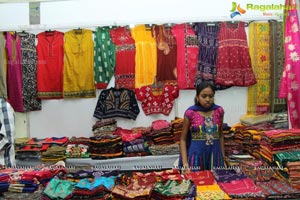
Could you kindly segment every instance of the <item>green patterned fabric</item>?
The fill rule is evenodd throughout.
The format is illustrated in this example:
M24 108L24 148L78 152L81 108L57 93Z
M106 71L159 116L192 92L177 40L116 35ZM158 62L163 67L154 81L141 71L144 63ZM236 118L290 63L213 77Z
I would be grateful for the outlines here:
M270 76L271 80L270 95L270 110L272 113L277 112L287 111L287 104L286 99L282 99L278 98L279 91L282 74L284 66L284 59L285 61L284 52L284 47L283 22L273 21L269 21L270 27Z
M98 27L95 32L94 35L94 75L95 73L94 77L96 84L97 89L105 89L114 74L115 64L116 60L115 55L115 45L112 43L109 31L109 28L105 27Z

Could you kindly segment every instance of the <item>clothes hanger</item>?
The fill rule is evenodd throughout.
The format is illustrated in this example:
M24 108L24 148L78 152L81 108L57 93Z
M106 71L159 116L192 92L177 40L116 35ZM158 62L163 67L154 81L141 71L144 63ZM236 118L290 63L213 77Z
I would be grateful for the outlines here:
M75 28L75 34L82 34L82 30L83 31L79 26L76 30Z

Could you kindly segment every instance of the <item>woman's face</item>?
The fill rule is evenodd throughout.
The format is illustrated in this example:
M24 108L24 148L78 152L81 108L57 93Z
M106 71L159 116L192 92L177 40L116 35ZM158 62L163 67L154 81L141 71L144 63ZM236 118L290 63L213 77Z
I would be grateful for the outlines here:
M198 97L196 97L200 105L206 108L210 108L214 102L214 94L213 90L209 87L208 87L204 89L199 93L200 94L196 96Z

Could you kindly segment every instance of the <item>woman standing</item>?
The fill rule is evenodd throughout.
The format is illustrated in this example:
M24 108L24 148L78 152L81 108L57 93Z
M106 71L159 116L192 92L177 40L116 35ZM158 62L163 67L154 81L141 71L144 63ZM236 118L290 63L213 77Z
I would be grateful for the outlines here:
M210 170L216 167L224 167L224 139L222 133L222 128L224 113L224 109L220 106L214 104L215 88L211 83L203 81L196 88L195 104L187 109L184 114L183 131L181 136L180 145L181 159L180 157L179 165L183 173L191 171Z

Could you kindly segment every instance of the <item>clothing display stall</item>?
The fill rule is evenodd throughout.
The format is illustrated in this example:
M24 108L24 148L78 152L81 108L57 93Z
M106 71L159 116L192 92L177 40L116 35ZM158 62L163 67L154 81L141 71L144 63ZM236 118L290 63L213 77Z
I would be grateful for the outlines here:
M133 23L128 19L123 22L117 20L95 23L50 23L42 24L11 27L0 26L0 96L2 108L0 114L0 199L22 199L26 198L47 200L58 199L147 200L196 200L245 199L249 200L286 199L300 199L300 129L298 110L300 76L298 72L300 50L298 45L300 36L298 10L295 0L287 0L280 8L284 15L269 15L264 11L261 16L250 14L259 5L231 3L232 9L227 17L194 17L178 19L171 17L167 20L146 20L142 23ZM23 122L31 129L39 133L22 137L15 137L15 111L29 118ZM200 95L199 86L203 81L212 84L212 93L205 94L213 102L209 108L202 107L200 101L206 98ZM240 88L244 88L246 105L240 109L237 96ZM233 124L228 123L229 115L234 112L236 104L241 113L235 114L238 120ZM30 120L35 115L47 120L45 124L33 124ZM52 115L52 111L44 112L43 106L54 105L56 113ZM44 3L41 8L42 15L50 4ZM229 90L233 91L227 100L223 94ZM74 134L74 128L81 131ZM33 129L38 125L43 129Z

